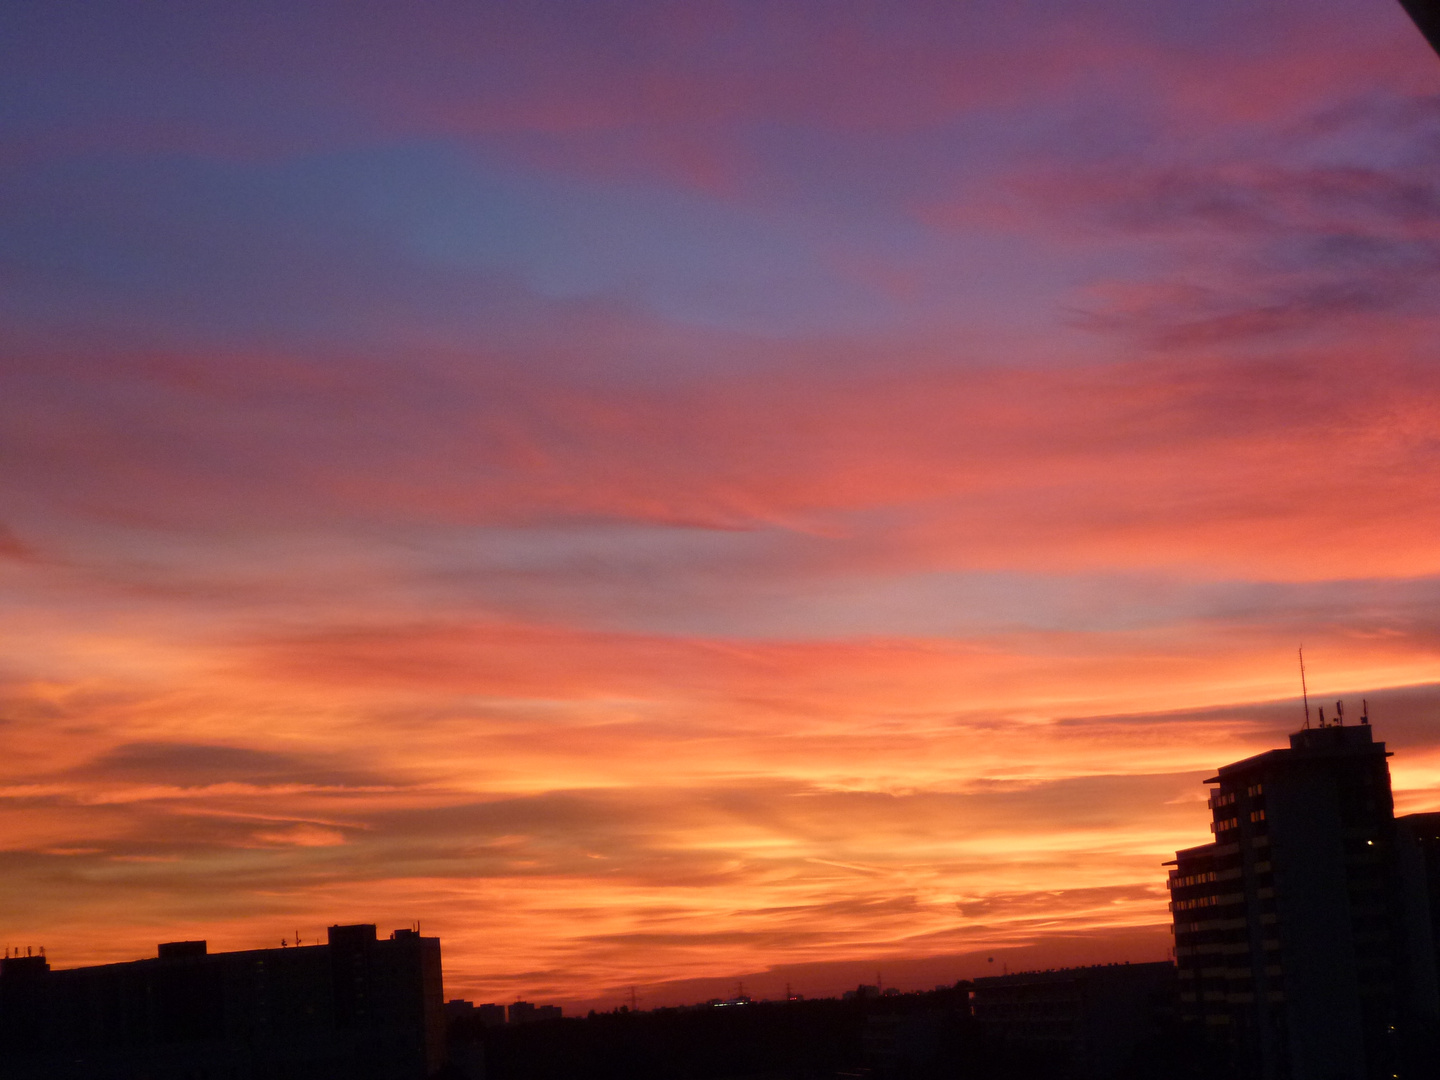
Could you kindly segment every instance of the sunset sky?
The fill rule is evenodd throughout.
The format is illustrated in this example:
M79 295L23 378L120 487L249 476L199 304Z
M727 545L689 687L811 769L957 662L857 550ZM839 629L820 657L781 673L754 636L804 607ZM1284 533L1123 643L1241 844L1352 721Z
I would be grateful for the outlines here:
M1304 644L1313 703L1368 701L1403 811L1440 808L1440 63L1393 0L974 0L964 3L438 3L3 5L0 29L0 938L70 966L153 955L157 941L206 937L213 951L318 939L331 922L413 923L443 939L447 996L604 1006L700 1000L742 980L752 993L831 993L860 980L928 986L997 968L1168 956L1164 859L1208 838L1203 780L1215 766L1279 744L1302 720L1296 650Z

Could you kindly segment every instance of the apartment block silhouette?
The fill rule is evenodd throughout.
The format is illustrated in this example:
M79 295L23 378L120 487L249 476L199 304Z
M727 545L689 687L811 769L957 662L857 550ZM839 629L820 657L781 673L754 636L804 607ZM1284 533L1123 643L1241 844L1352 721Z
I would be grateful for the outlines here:
M1435 939L1440 863L1439 815L1395 819L1385 743L1375 741L1366 717L1359 726L1319 726L1294 733L1288 746L1224 766L1210 779L1213 842L1178 852L1169 875L1181 1017L1202 1026L1229 1055L1235 1075L1273 1080L1375 1080L1436 1075L1432 1039L1440 1016Z
M439 940L405 929L379 941L374 924L329 927L327 944L210 954L204 941L161 944L157 957L132 962L53 971L43 956L6 957L0 964L0 1078L7 1080L193 1080L314 1080L318 1077L344 1077L348 1080L423 1080L444 1064L445 1036Z

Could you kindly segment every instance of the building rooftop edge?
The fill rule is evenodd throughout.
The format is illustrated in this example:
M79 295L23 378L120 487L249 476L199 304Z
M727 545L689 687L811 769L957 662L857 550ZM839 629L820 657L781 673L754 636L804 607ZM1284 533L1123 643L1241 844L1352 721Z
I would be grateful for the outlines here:
M113 961L106 963L49 968L52 974L141 965L160 965L171 966L179 964L211 962L231 957L249 957L306 953L334 947L331 942L318 942L314 944L264 947L216 952L190 953L143 957L131 960ZM440 937L408 934L402 937L376 938L373 944L382 946L402 942L440 943ZM43 958L52 961L56 958L52 955Z

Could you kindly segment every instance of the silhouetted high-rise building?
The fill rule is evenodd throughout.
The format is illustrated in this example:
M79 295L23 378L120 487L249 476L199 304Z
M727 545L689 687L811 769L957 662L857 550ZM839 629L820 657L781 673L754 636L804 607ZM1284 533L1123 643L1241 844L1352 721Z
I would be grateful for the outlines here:
M1210 780L1213 842L1178 852L1169 877L1182 1016L1205 1027L1232 1055L1238 1075L1277 1080L1364 1080L1414 1075L1437 1011L1435 951L1430 936L1424 860L1411 831L1396 828L1385 745L1374 741L1367 720L1359 726L1305 728L1290 737L1290 745L1225 766Z
M0 1077L4 1080L177 1080L202 1076L236 1080L295 1080L331 1077L359 1080L424 1080L443 1064L445 1030L439 941L406 929L378 941L374 925L330 927L327 944L208 955L205 941L161 944L158 958L53 972L43 957L13 957L0 961Z

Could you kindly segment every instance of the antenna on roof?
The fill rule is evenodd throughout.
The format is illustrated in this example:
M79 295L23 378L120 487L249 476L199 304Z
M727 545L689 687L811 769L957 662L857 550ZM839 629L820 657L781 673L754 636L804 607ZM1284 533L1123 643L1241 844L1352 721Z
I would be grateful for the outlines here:
M1368 709L1368 701L1362 698L1362 705L1361 724L1368 726L1369 724Z
M1343 727L1343 701L1337 700L1336 705L1337 725Z
M1310 727L1310 713L1308 703L1308 690L1306 685L1305 668L1303 658L1303 646L1300 646L1299 651L1300 672L1302 679L1302 699L1304 703L1305 721L1304 727L1308 730Z

